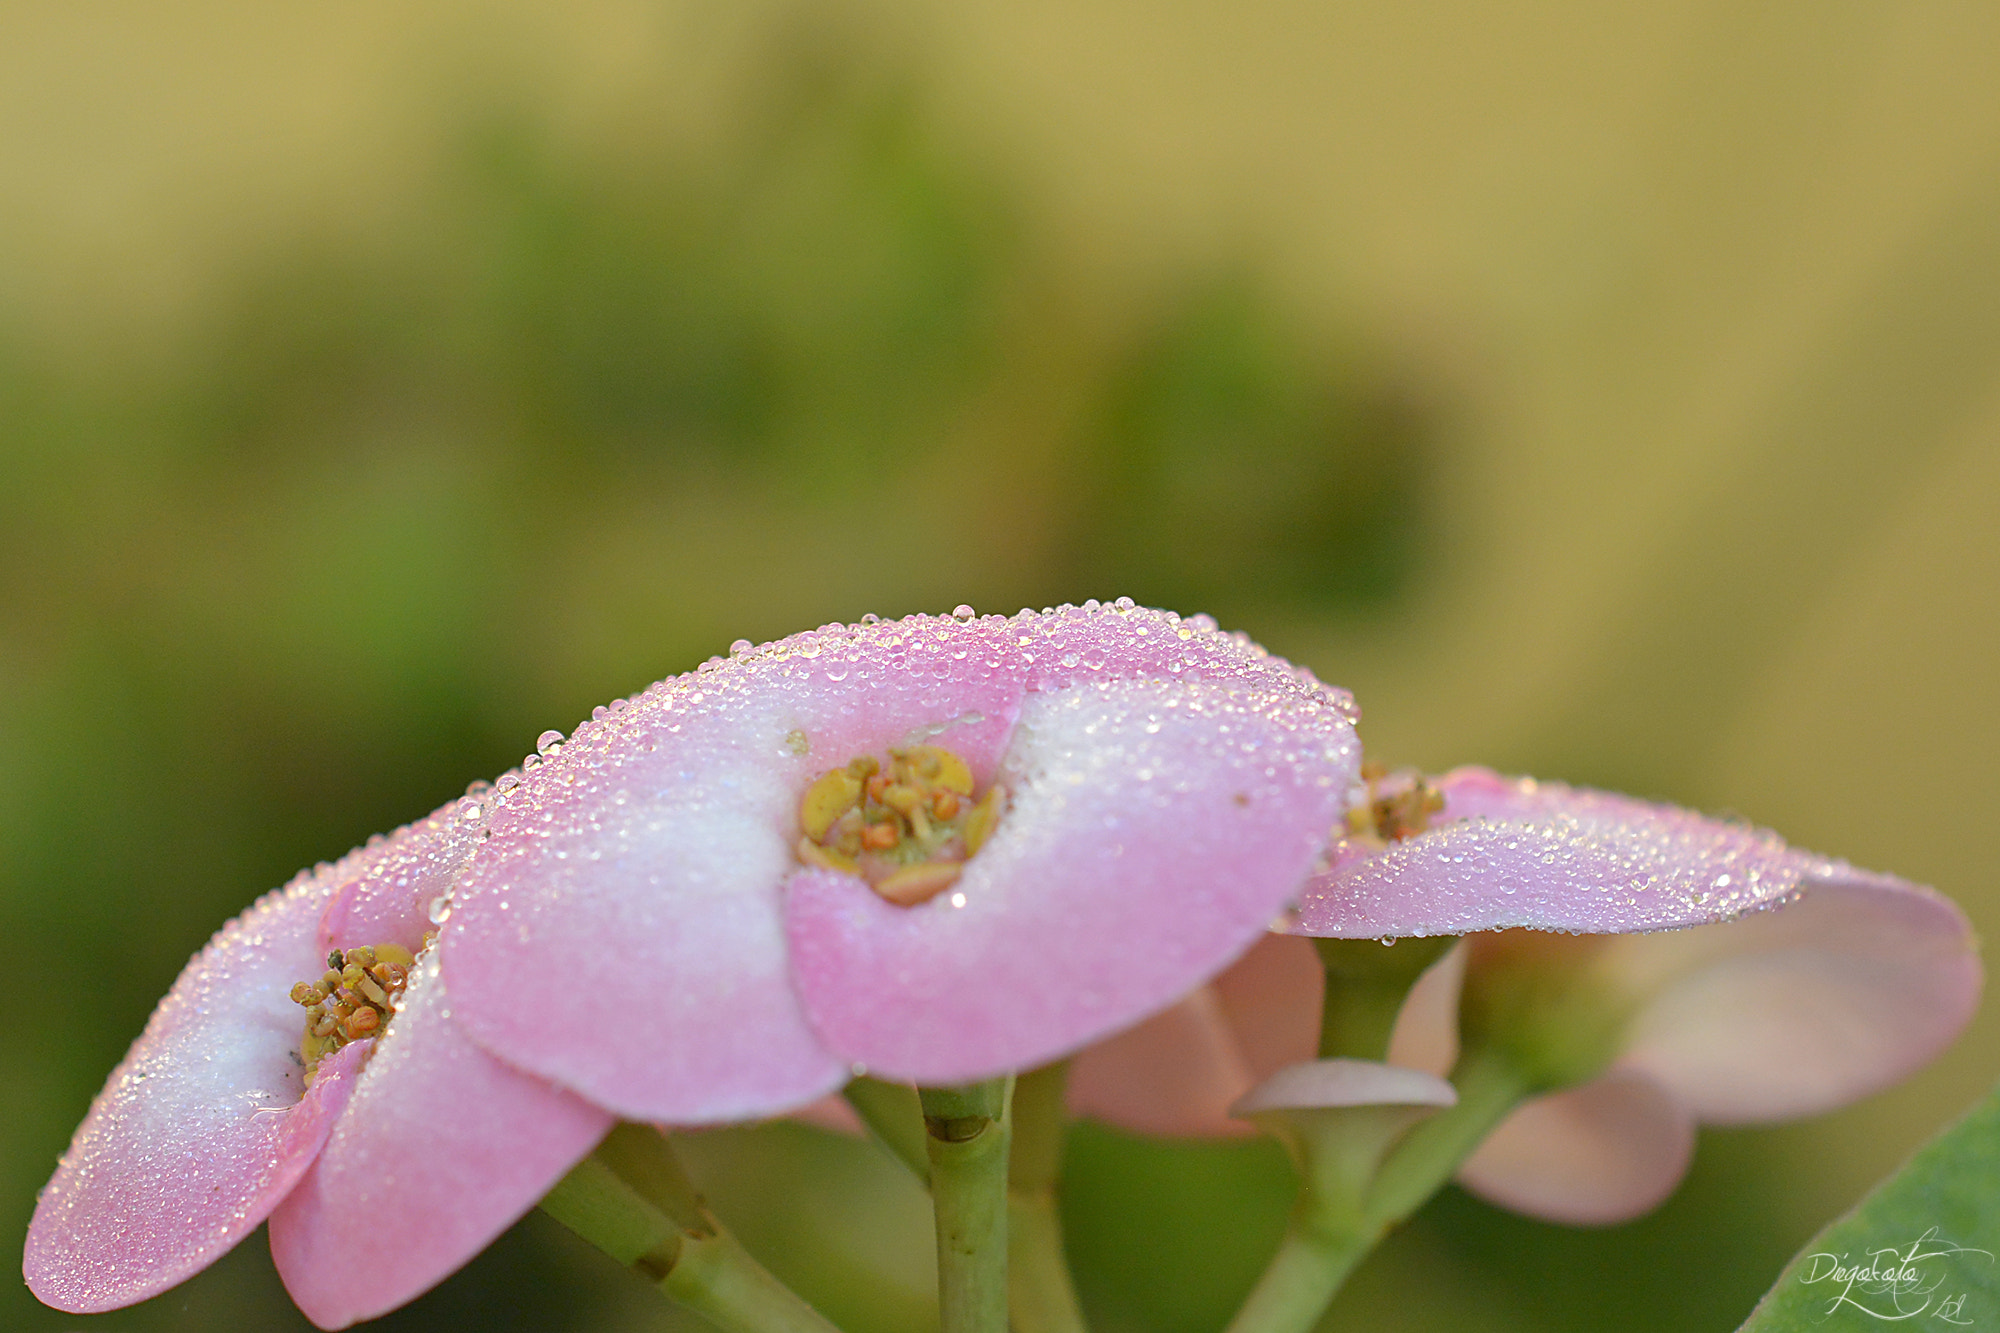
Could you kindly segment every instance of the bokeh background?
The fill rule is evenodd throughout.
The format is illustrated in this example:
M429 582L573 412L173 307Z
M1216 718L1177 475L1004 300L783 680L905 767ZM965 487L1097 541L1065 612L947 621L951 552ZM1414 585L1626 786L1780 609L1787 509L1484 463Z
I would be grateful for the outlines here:
M1212 613L1357 692L1376 756L1434 768L1472 760L1750 815L1805 845L1940 885L1995 935L2000 887L1989 848L2000 778L2000 19L1989 5L1664 0L1654 4L889 0L837 4L462 0L315 6L14 0L0 8L0 926L8 983L0 1053L0 1234L17 1243L39 1186L100 1082L191 951L257 893L513 764L539 732L722 650L836 618L1117 597ZM1366 1266L1328 1329L1731 1330L1796 1247L2000 1071L2000 1028L1989 1014L1931 1071L1858 1107L1792 1127L1705 1133L1689 1184L1655 1216L1603 1232L1543 1227L1447 1191ZM1276 1238L1291 1185L1275 1148L1153 1144L1085 1125L1071 1148L1068 1216L1080 1285L1103 1331L1219 1329ZM853 1332L920 1330L930 1314L923 1200L866 1147L793 1126L700 1135L688 1151L726 1218ZM533 1214L465 1272L383 1323L393 1329L689 1329L598 1255ZM257 1239L183 1288L89 1325L108 1330L301 1329ZM2 1283L0 1326L82 1328Z

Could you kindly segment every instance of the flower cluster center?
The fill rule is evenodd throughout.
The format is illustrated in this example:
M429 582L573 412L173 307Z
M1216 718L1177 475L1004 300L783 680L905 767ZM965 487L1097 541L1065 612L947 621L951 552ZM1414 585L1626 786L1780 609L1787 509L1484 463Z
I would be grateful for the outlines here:
M1408 772L1391 773L1379 764L1369 763L1362 766L1365 790L1346 812L1347 836L1380 849L1429 829L1431 817L1445 809L1444 793L1429 785L1420 773Z
M993 832L1006 798L997 784L976 799L971 767L958 754L939 746L921 745L890 750L887 766L868 755L819 776L807 788L801 800L798 858L806 864L861 875L884 900L906 907L926 902L957 882L964 861L977 852Z
M322 1059L353 1041L377 1036L397 1008L416 958L407 949L392 943L332 951L327 957L327 969L317 981L295 983L289 997L308 1010L299 1049L309 1086Z

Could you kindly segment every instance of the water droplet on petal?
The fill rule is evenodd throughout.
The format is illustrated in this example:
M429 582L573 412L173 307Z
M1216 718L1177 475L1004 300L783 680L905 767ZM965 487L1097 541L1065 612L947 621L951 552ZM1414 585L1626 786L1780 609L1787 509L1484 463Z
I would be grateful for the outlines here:
M536 741L536 751L545 757L551 757L560 751L565 738L560 730L549 729L540 734Z

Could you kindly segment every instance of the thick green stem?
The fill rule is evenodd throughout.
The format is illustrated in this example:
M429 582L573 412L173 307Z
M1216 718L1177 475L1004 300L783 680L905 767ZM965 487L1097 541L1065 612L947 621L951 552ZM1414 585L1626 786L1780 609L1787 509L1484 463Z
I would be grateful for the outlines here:
M761 1266L708 1210L680 1168L666 1139L651 1128L628 1123L617 1126L595 1152L564 1177L541 1203L545 1211L620 1262L645 1276L677 1303L697 1312L728 1333L838 1333L837 1329Z
M1013 1333L1084 1333L1086 1328L1065 1257L1058 1193L1066 1120L1064 1102L1067 1064L1055 1063L1017 1077L1010 1113L1012 1140L1008 1176L1008 1285Z
M1326 975L1319 1055L1323 1057L1384 1061L1398 1015L1416 979L1446 953L1457 940L1453 936L1403 938L1389 946L1367 939L1314 939Z
M913 1087L860 1076L849 1081L842 1095L879 1144L923 1180L927 1180L929 1169L927 1139L919 1096Z
M958 1088L927 1088L919 1091L926 1125L929 1174L936 1222L941 1333L1007 1333L1009 1104L1013 1083L1012 1076Z

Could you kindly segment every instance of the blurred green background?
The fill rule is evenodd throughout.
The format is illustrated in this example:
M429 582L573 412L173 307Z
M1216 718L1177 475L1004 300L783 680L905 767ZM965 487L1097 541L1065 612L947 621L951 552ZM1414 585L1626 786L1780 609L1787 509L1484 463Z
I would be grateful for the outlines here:
M14 0L0 12L0 908L14 1018L0 1026L0 1228L13 1244L67 1134L192 949L257 893L513 764L538 732L727 648L837 618L1117 597L1213 614L1358 693L1376 756L1436 768L1474 760L1750 815L1808 846L1940 885L1992 936L2000 895L1989 853L2000 728L2000 17L1987 5L1490 3L1161 5L933 0L851 5L457 2L294 7ZM1907 1085L1843 1112L1787 1128L1707 1132L1688 1186L1655 1216L1603 1232L1543 1227L1448 1191L1366 1266L1328 1329L1732 1330L1796 1245L1982 1089L2000 1063L2000 1026L1984 1014L1953 1053ZM1151 1144L1085 1125L1071 1149L1069 1219L1080 1284L1102 1330L1217 1329L1274 1242L1291 1187L1269 1146ZM927 1316L927 1218L917 1191L864 1146L788 1126L700 1135L688 1151L727 1219L853 1331L920 1329ZM687 1328L554 1223L533 1215L466 1271L383 1323L399 1329ZM107 1330L300 1328L257 1239L183 1288L90 1324ZM0 1326L82 1327L4 1286Z

